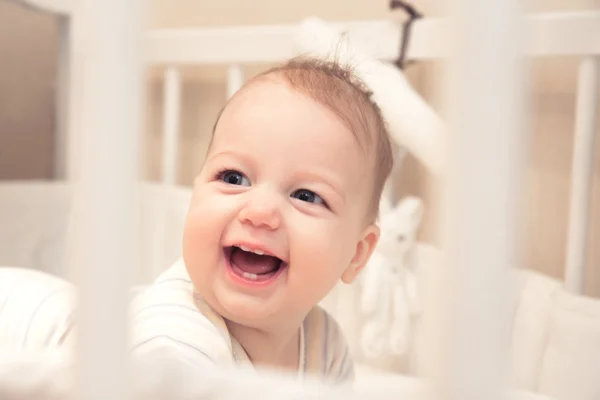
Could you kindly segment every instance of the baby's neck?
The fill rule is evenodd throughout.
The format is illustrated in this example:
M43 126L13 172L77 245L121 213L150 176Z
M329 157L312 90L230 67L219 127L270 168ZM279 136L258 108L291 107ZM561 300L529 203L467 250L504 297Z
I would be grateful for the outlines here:
M242 346L248 355L254 365L272 368L292 370L296 371L298 369L299 361L300 328L283 330L279 330L275 332L270 332L241 325L235 323L230 321L226 321L230 333Z

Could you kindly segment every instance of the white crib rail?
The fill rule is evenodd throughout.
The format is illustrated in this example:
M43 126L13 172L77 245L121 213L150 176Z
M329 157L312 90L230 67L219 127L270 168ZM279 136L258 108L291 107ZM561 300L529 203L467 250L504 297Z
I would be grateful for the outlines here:
M71 21L69 17L65 16L61 16L59 20L59 29L58 46L61 50L58 56L57 87L56 98L57 110L56 112L54 158L54 175L55 179L65 179L67 176L67 158L68 138L69 92L71 76L70 69L71 57Z
M77 366L75 370L76 397L82 399L128 399L127 337L128 305L131 275L135 252L134 227L136 184L138 180L139 126L142 66L140 39L141 1L102 0L82 2L79 17L81 39L85 40L86 50L83 68L84 80L80 99L82 113L78 130L81 155L75 187L73 222L73 244L70 270L79 287Z
M600 64L599 56L587 56L580 62L577 92L577 101L574 146L572 160L571 183L567 250L565 272L565 284L567 289L575 293L584 293L585 272L588 249L589 226L594 166L595 140L597 128L598 99Z
M506 398L505 378L508 372L508 350L510 326L508 315L509 270L516 263L517 220L519 185L518 178L523 164L524 132L522 125L523 88L522 73L523 52L521 48L522 28L518 0L491 1L471 0L456 0L451 2L455 24L451 39L455 40L450 58L446 103L451 131L447 145L448 156L447 191L443 205L445 223L443 229L447 265L442 270L444 284L438 287L443 295L437 295L438 318L443 322L436 327L429 325L429 331L445 333L430 343L433 349L440 339L444 345L436 363L439 397L446 399L477 400Z
M164 78L163 123L162 169L162 182L169 185L173 185L177 183L179 144L182 82L181 73L177 67L170 66L165 69Z
M146 61L152 65L160 64L169 65L174 63L184 65L194 65L265 64L282 61L293 55L293 38L296 28L295 24L285 25L243 26L220 27L197 29L160 29L149 32L146 37L148 52ZM525 17L526 22L525 53L534 56L580 56L600 53L600 12L585 11L581 12L546 13ZM398 49L402 35L400 24L393 20L344 21L332 25L346 31L351 40L358 42L376 58L384 60L395 60L398 55ZM425 18L415 22L407 56L412 59L438 59L448 56L451 50L446 20L438 18Z
M230 98L243 86L245 78L243 66L238 64L233 64L228 67L227 82L227 90L226 94L228 100Z

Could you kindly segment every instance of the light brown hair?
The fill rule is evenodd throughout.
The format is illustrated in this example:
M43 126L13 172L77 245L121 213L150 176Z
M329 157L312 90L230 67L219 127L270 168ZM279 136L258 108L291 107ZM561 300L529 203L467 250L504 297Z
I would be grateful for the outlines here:
M350 66L345 66L334 60L325 60L307 57L298 57L290 60L283 64L264 71L247 82L244 87L251 85L255 81L269 77L281 78L293 88L306 94L338 116L352 132L358 144L368 157L373 170L372 195L369 206L369 218L375 219L378 213L380 200L385 183L391 171L393 163L392 147L386 125L379 108L371 99L372 94L365 85L355 75ZM218 115L213 130L213 136L222 113L224 109Z

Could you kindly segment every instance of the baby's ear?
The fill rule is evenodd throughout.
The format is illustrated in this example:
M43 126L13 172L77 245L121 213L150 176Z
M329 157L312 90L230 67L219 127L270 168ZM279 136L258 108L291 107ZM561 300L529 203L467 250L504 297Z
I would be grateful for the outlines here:
M364 230L358 243L357 242L355 253L350 264L342 274L341 279L344 283L348 284L352 283L365 266L372 254L380 237L380 230L378 226L373 223Z

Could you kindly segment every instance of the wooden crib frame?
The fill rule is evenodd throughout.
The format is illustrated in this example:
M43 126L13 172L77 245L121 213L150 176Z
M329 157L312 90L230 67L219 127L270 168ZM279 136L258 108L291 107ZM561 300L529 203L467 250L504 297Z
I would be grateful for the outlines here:
M490 323L489 315L503 315L508 265L515 265L518 169L523 157L521 72L517 60L523 55L540 57L568 55L582 57L579 72L565 286L575 292L582 292L587 245L595 128L597 120L600 43L600 12L577 12L533 15L520 19L515 1L455 0L457 26L449 24L452 19L425 18L415 22L408 57L412 59L436 59L449 57L451 64L447 92L453 96L449 112L449 126L457 133L448 147L447 180L450 190L442 202L446 217L445 230L448 279L440 295L432 299L430 329L449 333L445 342L432 339L433 348L439 344L450 350L439 361L431 376L445 389L445 397L466 399L499 398L502 387L502 328L508 322L499 317ZM79 351L78 395L82 398L125 398L127 384L124 367L127 288L126 269L131 263L132 187L136 179L142 66L148 64L164 66L164 136L162 179L165 184L175 183L182 79L178 68L184 65L229 64L228 97L235 92L244 82L243 65L277 62L292 56L293 25L156 30L140 34L141 1L19 0L25 4L59 15L61 24L58 113L57 177L76 183L79 203L92 218L76 219L77 238L71 262L85 267L75 276L82 289L81 341ZM391 19L336 24L380 60L397 59L402 26ZM463 332L476 332L479 343L465 343ZM455 318L438 326L440 312ZM477 346L479 357L469 357L468 346ZM490 188L489 175L497 177ZM111 301L104 301L109 288ZM479 224L484 217L491 225ZM451 223L460 216L460 224Z

